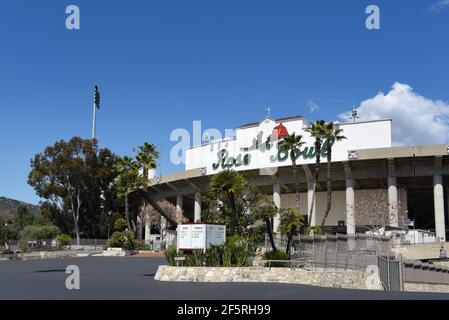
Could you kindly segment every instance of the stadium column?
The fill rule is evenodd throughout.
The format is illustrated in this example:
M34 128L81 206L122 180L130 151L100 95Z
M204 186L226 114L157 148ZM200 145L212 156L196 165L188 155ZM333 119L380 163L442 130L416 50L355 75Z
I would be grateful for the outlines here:
M183 204L183 195L181 194L177 194L176 199L176 209L178 213L178 222L182 222L182 218Z
M196 192L194 196L194 222L200 222L201 220L201 194L200 192Z
M398 227L399 225L399 219L398 200L397 179L395 176L389 176L388 179L388 195L389 217L389 224L394 227Z
M307 202L307 215L309 215L311 211L312 210L312 215L311 219L309 219L311 223L311 226L316 226L316 210L317 194L314 190L314 182L312 178L308 178L308 183ZM315 192L315 198L313 201L314 195ZM313 209L310 208L313 204Z
M150 243L150 237L151 223L149 217L146 217L145 220L145 244L149 245Z
M352 178L347 178L346 181L346 222L347 234L350 235L354 235L355 233L355 203L354 186L354 182Z
M445 241L445 230L444 201L443 178L441 174L435 174L433 177L433 182L434 204L435 226L436 238L442 241Z
M276 207L279 209L281 208L281 188L280 183L274 183L273 186L273 201ZM273 222L273 231L276 233L280 223L280 217L279 213L274 217Z

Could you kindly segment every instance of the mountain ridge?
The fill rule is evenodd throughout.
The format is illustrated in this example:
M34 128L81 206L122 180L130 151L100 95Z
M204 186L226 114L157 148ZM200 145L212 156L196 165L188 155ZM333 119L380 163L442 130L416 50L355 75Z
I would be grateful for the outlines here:
M24 205L28 210L30 213L34 214L38 214L40 211L40 207L37 205L35 205L18 200L2 196L0 196L0 216L6 217L7 218L11 218L16 214L17 210L17 209L20 205Z

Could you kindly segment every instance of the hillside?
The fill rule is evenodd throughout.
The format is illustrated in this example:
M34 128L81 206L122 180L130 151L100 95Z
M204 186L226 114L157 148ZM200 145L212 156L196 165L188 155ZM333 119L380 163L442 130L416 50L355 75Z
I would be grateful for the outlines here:
M35 214L39 213L39 206L30 204L20 201L0 196L0 216L7 217L12 217L16 212L18 206L21 205L25 205L29 211L30 213Z

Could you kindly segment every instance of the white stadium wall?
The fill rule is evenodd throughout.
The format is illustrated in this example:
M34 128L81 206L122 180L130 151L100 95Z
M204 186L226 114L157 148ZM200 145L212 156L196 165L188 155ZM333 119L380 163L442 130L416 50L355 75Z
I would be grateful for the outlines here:
M236 130L236 138L210 142L210 143L186 150L186 170L201 168L206 168L206 174L213 174L224 169L221 161L219 161L219 155L223 149L228 153L226 159L232 157L242 163L241 165L232 165L225 167L237 170L246 170L275 167L292 165L290 160L287 156L284 160L278 160L277 155L277 148L275 142L269 150L263 150L265 143L261 143L258 149L252 147L255 139L259 134L262 142L265 142L267 138L272 132L275 126L280 123L267 118L258 125L246 128L240 128ZM333 161L343 161L348 159L348 151L352 150L391 147L391 120L377 120L371 121L339 124L347 138L335 144L333 148ZM294 132L303 136L304 146L300 149L305 152L313 147L314 139L305 130L305 120L301 119L297 119L281 122L287 129L289 134ZM300 156L297 161L298 165L305 164L313 164L315 160L313 156L307 157ZM233 163L231 158L229 163ZM244 162L248 159L248 163ZM212 164L216 164L215 168Z

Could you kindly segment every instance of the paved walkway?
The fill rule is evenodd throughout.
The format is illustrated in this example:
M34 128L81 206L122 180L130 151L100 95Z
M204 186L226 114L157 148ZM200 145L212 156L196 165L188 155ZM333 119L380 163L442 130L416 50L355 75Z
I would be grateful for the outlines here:
M247 299L402 299L449 299L449 295L438 294L397 292L380 292L361 290L336 289L297 285L281 284L233 283L179 283L154 281L154 275L158 266L165 263L165 258L147 257L86 257L84 258L20 261L9 261L0 263L0 299L181 299L228 299L232 300ZM66 290L65 285L66 276L65 270L68 265L76 265L80 268L81 280L81 290Z

